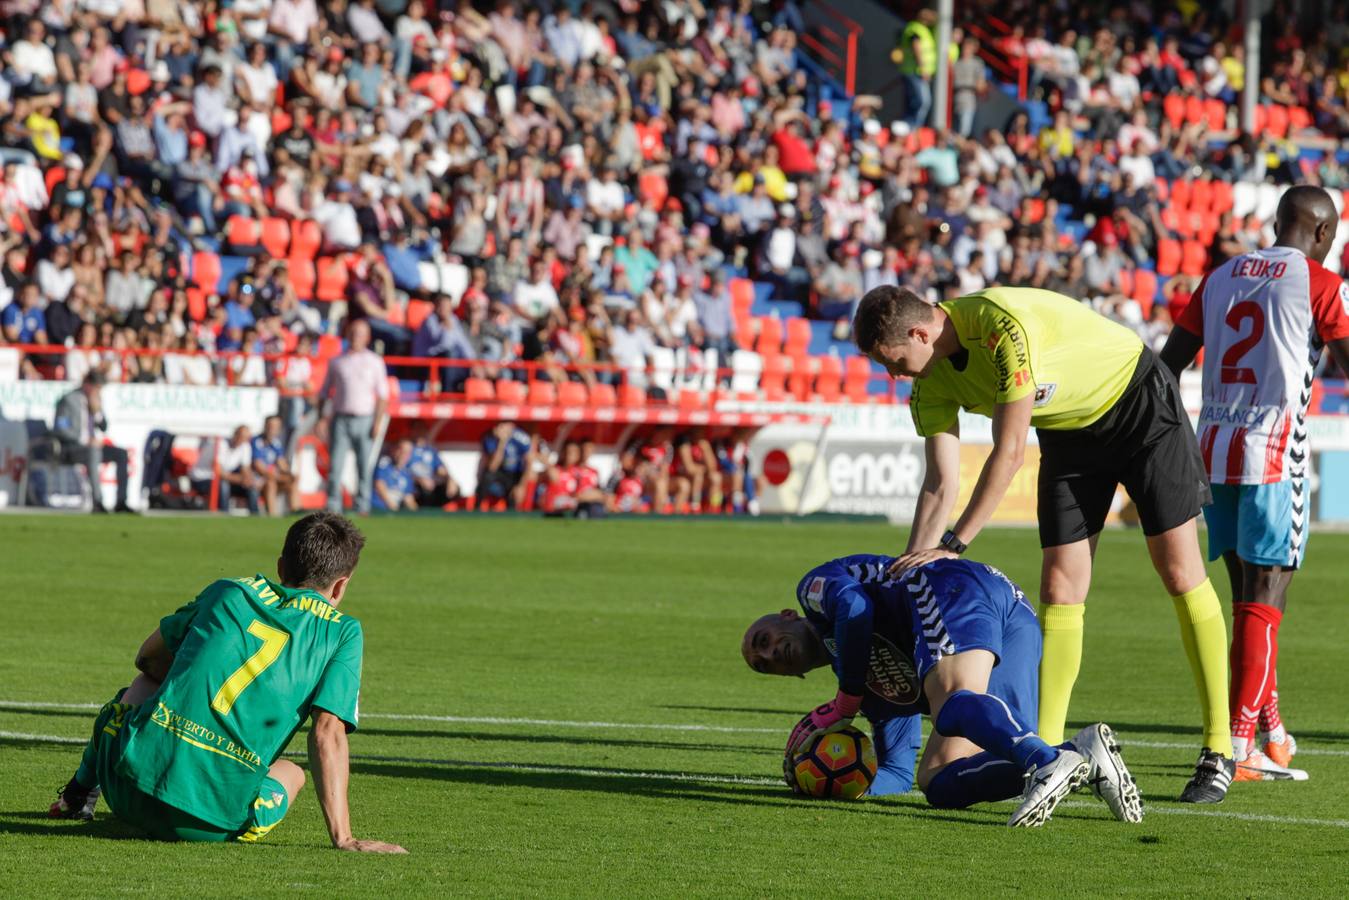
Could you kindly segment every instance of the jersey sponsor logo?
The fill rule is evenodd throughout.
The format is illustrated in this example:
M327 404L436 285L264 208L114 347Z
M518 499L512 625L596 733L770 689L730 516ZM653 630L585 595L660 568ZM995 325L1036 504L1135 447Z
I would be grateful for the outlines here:
M1013 378L1015 386L1020 387L1027 385L1031 382L1031 372L1027 369L1021 369L1014 373Z
M917 702L920 694L920 682L911 656L881 635L873 633L873 639L866 687L873 694L888 702L899 705L909 705Z
M1003 335L1000 332L994 331L986 338L984 346L989 351L995 350Z
M1248 430L1258 429L1268 416L1278 413L1279 407L1230 407L1213 404L1206 404L1201 408L1200 422L1210 422L1222 425L1238 425Z
M802 599L807 608L818 613L822 613L822 601L825 593L826 579L820 575L812 579L808 585Z
M1038 385L1034 394L1033 407L1038 408L1048 405L1051 401L1057 389L1057 383Z
M160 701L156 701L157 707L151 717L151 722L163 728L189 745L233 760L252 771L263 765L261 758L251 750L236 744L226 735L218 734L211 729L176 712Z
M1287 263L1282 261L1273 261L1257 257L1243 257L1233 266L1232 277L1266 278L1278 279L1283 277L1287 269Z

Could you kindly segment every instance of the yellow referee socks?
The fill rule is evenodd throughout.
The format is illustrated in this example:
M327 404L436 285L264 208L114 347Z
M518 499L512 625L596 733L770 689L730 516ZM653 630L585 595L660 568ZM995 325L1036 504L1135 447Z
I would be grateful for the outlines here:
M1226 629L1219 600L1210 582L1207 578L1203 583L1188 592L1173 598L1182 638L1201 702L1204 720L1204 746L1231 759L1232 747L1228 716L1228 646Z
M1041 738L1052 746L1063 742L1065 725L1071 694L1081 664L1085 604L1065 605L1050 605L1041 603L1041 615L1043 646L1040 669L1038 733Z

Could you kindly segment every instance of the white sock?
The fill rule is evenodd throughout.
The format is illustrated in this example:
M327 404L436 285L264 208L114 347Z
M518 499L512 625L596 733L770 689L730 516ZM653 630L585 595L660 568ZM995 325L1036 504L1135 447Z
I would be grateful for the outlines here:
M1274 743L1282 743L1287 739L1287 734L1284 727L1281 723L1280 725L1268 732L1268 740Z
M1251 749L1251 739L1243 737L1233 736L1232 740L1233 748L1234 760L1239 762L1245 760L1249 754Z

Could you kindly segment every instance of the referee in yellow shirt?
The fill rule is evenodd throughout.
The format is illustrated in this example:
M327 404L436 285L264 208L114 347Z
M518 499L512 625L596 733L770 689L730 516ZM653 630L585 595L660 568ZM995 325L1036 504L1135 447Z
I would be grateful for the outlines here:
M911 413L918 433L926 439L926 472L905 554L895 564L894 572L962 554L992 516L1022 463L1029 428L1035 426L1041 453L1037 515L1043 554L1041 594L1044 643L1041 667L1039 732L1049 744L1061 743L1072 688L1080 667L1084 608L1097 542L1118 484L1122 483L1138 508L1152 562L1173 601L1202 706L1204 747L1181 801L1211 803L1223 800L1234 773L1227 710L1228 668L1226 630L1218 599L1206 573L1194 521L1210 497L1205 469L1174 378L1133 333L1069 297L1035 288L994 288L932 306L909 290L885 285L872 290L861 300L853 327L858 348L894 376L912 376ZM991 416L994 443L969 502L951 529L945 529L957 495L959 471L959 410Z

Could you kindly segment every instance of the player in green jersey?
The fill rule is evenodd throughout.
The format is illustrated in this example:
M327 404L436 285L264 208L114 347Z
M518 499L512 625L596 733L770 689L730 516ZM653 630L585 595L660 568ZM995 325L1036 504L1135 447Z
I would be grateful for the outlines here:
M78 770L49 812L53 817L90 818L100 791L115 816L162 840L257 841L281 821L306 781L302 768L279 757L304 720L313 716L307 752L332 842L339 849L373 852L406 852L396 845L353 838L349 822L347 733L357 727L363 641L360 622L339 610L365 539L351 522L337 513L320 512L302 518L289 529L277 567L279 581L257 576L215 581L192 601L162 620L137 653L139 676L100 711Z

